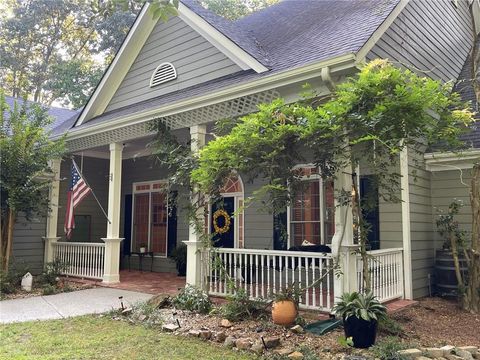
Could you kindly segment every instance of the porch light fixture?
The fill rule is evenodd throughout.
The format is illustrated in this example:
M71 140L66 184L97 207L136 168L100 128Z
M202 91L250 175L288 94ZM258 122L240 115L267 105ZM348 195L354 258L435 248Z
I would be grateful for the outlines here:
M152 75L150 81L150 87L154 87L167 82L170 81L175 80L177 77L177 73L175 67L170 63L167 62L160 64L155 70Z

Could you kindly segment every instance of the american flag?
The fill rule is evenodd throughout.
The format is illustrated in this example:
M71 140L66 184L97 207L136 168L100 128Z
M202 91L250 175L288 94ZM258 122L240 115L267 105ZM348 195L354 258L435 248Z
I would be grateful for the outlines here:
M74 216L74 210L77 205L91 192L90 188L84 180L77 168L75 163L72 164L71 175L72 180L71 183L71 187L67 194L67 200L65 221L64 228L65 234L68 239L71 237L72 231L75 227Z

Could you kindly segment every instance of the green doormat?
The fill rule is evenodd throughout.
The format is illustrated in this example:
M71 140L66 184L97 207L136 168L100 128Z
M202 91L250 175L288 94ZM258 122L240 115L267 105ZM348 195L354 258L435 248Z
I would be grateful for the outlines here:
M304 327L305 331L318 335L323 335L336 328L342 324L342 320L340 319L327 319L329 320L324 320L312 323Z

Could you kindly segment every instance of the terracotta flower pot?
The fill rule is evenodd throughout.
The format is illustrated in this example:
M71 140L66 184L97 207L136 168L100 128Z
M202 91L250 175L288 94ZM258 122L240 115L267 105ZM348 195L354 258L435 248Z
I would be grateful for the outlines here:
M272 318L274 323L278 325L282 325L286 326L290 325L294 323L297 316L298 312L296 305L293 301L285 300L287 301L281 301L273 302L272 307Z

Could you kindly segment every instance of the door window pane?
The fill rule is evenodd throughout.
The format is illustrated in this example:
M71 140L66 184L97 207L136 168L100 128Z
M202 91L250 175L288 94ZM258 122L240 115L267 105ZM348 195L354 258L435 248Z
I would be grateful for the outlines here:
M149 193L143 193L141 194L135 194L134 199L134 221L133 226L132 249L133 251L138 252L141 247L148 247L148 234L149 212Z
M321 232L320 221L320 182L317 180L308 182L303 192L296 195L292 205L291 216L291 226L292 241L293 245L301 245L303 241L307 241L311 243L320 244L321 242L320 236Z
M151 215L150 250L160 255L166 255L167 251L167 232L168 214L166 194L157 192L151 194Z

